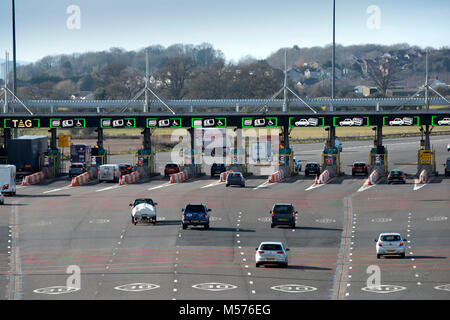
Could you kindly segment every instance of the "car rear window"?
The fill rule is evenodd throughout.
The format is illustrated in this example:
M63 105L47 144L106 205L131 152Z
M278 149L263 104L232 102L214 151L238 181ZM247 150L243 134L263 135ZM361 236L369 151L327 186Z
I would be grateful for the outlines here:
M276 206L275 206L273 211L274 211L275 214L291 214L293 210L292 206L288 205L278 205Z
M401 171L392 171L391 174L394 175L399 175L404 173Z
M318 165L319 164L315 164L311 163L306 165L309 167L317 167Z
M260 250L277 251L280 250L282 250L282 249L281 245L277 244L264 244L260 247Z
M166 168L174 168L178 167L177 164L168 164L167 163Z
M71 168L83 168L83 165L81 164L75 164L71 165Z
M142 203L146 203L152 205L154 205L154 203L152 199L136 199L134 203L134 207L135 206Z
M204 206L202 205L188 205L185 210L185 211L194 212L205 212Z
M367 164L364 163L354 163L354 167L363 167Z
M384 235L382 236L381 237L381 241L400 241L401 239L402 238L398 235Z

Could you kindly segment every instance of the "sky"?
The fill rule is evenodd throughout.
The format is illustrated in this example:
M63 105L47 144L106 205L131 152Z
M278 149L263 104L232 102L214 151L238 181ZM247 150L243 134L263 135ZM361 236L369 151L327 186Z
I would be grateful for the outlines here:
M227 60L237 62L245 56L250 55L258 59L264 59L280 48L296 46L302 47L323 46L332 43L332 0L167 0L16 0L16 25L17 61L34 62L48 55L80 53L107 50L113 47L119 47L128 50L138 50L151 45L162 45L166 47L178 43L198 45L207 42L223 52ZM379 44L407 43L411 45L439 48L450 45L450 0L445 0L336 0L336 43L346 45L374 43ZM6 51L12 52L11 0L1 0L0 5L0 59L4 58ZM69 9L75 5L79 10L79 15Z

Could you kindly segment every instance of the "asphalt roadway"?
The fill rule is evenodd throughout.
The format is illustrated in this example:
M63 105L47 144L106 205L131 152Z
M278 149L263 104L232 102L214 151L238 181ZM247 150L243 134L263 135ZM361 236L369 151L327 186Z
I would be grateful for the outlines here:
M35 186L18 187L16 197L6 197L4 206L0 206L0 298L5 299L196 299L246 299L450 299L450 179L443 177L443 162L449 155L446 148L450 136L432 137L440 174L423 186L414 182L415 166L394 164L413 162L417 159L418 139L385 140L389 153L389 167L402 169L409 174L405 185L387 185L384 178L376 185L364 186L365 177L351 177L349 165L354 161L367 161L370 141L344 142L342 161L346 175L335 178L325 185L314 186L314 177L304 177L303 173L271 185L262 177L248 178L245 188L229 187L207 176L177 184L169 184L166 178L149 179L132 185L93 182L79 187L69 187L69 179L61 179ZM261 241L282 241L289 249L289 268L255 267L255 249ZM400 232L407 240L407 255L405 259L395 257L376 259L374 239L382 232ZM186 231L181 228L181 209L189 202L202 202L212 209L210 230L190 226ZM132 224L128 204L139 197L152 197L157 203L158 221L156 225ZM292 202L298 212L296 228L278 227L271 229L269 211L275 202ZM319 161L322 144L294 145L295 155L305 161ZM377 289L369 285L379 270Z

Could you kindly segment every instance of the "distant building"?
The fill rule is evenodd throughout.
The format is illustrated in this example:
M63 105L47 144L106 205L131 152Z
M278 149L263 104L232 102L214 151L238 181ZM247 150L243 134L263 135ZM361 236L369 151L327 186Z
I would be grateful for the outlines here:
M386 92L386 96L389 97L410 97L414 95L418 92L418 89L416 88L395 88L391 89L387 89Z
M73 100L90 100L94 99L94 95L93 92L87 91L80 91L82 92L75 93L71 95L70 99Z

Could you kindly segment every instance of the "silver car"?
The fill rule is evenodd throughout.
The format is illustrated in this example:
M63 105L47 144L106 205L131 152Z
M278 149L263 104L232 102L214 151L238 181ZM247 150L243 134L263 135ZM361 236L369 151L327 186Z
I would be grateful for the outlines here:
M283 243L279 242L261 242L259 246L256 248L255 259L256 263L256 267L266 264L275 264L280 265L284 267L288 267L288 260L287 251L289 251L289 247L285 249Z
M398 233L381 233L378 238L374 240L376 243L376 248L377 260L382 256L389 255L398 255L405 259L405 250L406 252L405 245L406 239L402 239L401 235Z

